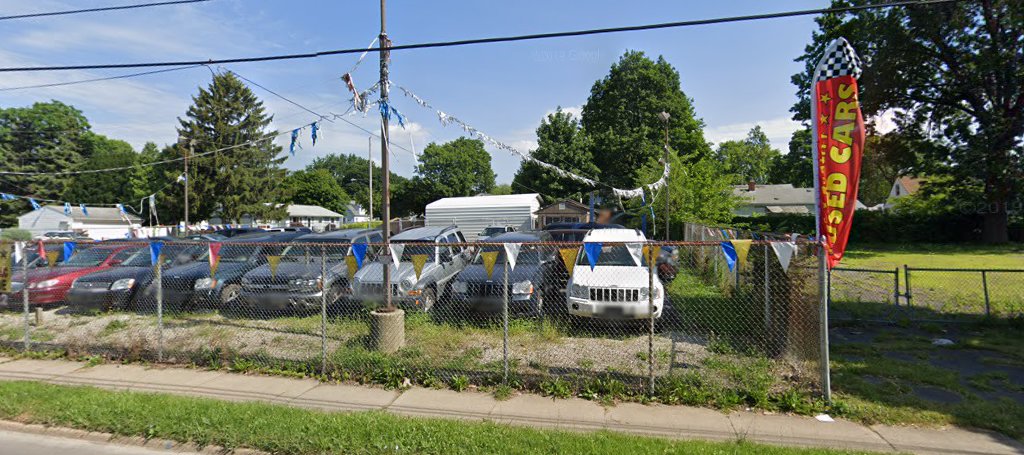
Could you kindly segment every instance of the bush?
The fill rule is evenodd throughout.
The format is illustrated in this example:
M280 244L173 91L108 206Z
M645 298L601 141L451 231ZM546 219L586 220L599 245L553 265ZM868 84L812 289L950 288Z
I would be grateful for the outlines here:
M0 235L0 239L6 240L17 241L28 241L32 240L32 234L28 231L23 229L15 228L4 229Z
M981 241L983 218L980 214L968 213L924 214L887 211L876 211L858 210L854 218L854 223L849 244L908 243L924 242L929 243L957 243ZM734 217L731 225L756 232L797 233L805 235L814 235L815 219L813 215L801 214L773 214L753 217ZM1010 218L1010 238L1014 241L1024 241L1024 218Z

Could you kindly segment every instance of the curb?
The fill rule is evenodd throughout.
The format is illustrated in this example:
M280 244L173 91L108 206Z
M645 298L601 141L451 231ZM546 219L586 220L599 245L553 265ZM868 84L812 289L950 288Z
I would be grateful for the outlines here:
M147 439L140 436L121 436L108 433L97 432L61 427L54 427L35 424L26 424L4 420L0 420L0 430L30 434L80 440L90 442L107 444L111 443L120 445L140 447L174 453L195 453L213 455L233 454L240 455L269 455L269 453L247 448L230 449L218 446L210 445L200 447L193 443L184 443L163 439Z

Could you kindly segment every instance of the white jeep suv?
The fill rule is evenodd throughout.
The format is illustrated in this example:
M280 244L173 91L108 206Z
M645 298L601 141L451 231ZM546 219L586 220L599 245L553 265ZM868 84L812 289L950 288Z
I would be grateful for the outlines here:
M646 259L641 257L641 248L646 239L640 231L629 229L596 229L586 233L583 243L603 243L595 266L592 270L584 247L580 249L567 288L568 298L566 303L569 314L582 317L610 319L645 319L651 316L649 292L653 292L653 315L660 319L664 304L664 288L655 270L653 291L650 285L650 272Z

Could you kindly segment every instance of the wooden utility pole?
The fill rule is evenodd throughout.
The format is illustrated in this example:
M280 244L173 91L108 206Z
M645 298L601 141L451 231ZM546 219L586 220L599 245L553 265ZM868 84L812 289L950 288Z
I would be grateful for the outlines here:
M194 153L194 149L195 139L189 139L188 148L187 150L183 148L184 160L184 221L185 227L184 232L187 236L189 227L189 186L190 182L189 171L189 165L188 165L190 156Z
M387 254L386 258L390 258L390 202L389 153L388 110L382 109L381 129L382 177L382 221L384 226L382 233L384 247ZM388 104L389 88L388 84L389 78L389 51L390 43L387 36L386 27L386 0L380 0L380 7L381 29L379 38L380 48L380 77L381 103ZM394 311L390 287L390 260L383 268L382 284L385 306L385 311Z

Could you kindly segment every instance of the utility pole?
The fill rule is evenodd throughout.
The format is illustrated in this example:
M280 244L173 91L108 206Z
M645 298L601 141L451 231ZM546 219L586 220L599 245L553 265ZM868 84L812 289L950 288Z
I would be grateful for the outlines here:
M386 257L390 258L390 200L389 157L389 134L388 129L389 119L386 111L382 110L381 130L382 178L383 182L382 197L382 221L384 225L382 236L384 247L388 253ZM381 102L387 104L389 95L389 51L390 43L387 36L386 27L386 0L380 0L380 7L381 29L379 38L380 48L380 78ZM383 267L383 289L385 305L385 311L394 311L390 287L390 263Z
M670 176L666 178L664 189L665 193L665 229L664 240L667 241L670 239L669 227L670 229ZM669 167L669 126L670 114L664 111L659 114L659 116L664 123L664 166Z
M372 173L373 169L372 158L372 137L368 137L368 154L369 180L368 179L369 186L369 210L368 215L367 228L370 228L373 215L373 179Z
M190 182L189 173L189 166L188 166L190 155L194 153L194 148L195 140L190 138L187 150L182 148L184 156L184 221L185 227L184 232L187 236L189 227L189 186Z

